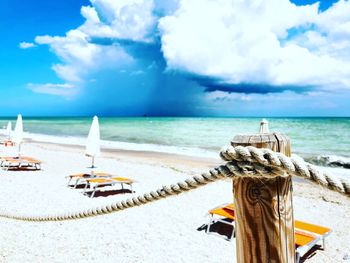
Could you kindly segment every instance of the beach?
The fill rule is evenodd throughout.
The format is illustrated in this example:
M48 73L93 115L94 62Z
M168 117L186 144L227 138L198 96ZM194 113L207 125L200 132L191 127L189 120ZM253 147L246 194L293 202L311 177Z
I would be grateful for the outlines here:
M82 219L56 222L26 222L0 218L0 262L180 262L235 262L235 241L227 241L225 235L214 234L209 235L204 232L209 219L207 210L222 204L232 202L232 184L230 180L226 180L212 183L192 191L137 207L109 214ZM96 161L97 171L104 171L115 175L134 179L134 193L120 194L90 198L82 194L82 189L72 189L67 187L67 175L78 172L87 172L91 160L83 155L84 148L78 146L28 141L23 144L22 153L42 160L42 171L0 171L0 181L2 193L0 197L0 210L14 213L36 215L78 211L99 206L139 195L182 180L205 171L222 163L219 158L190 157L183 155L105 149ZM350 220L350 199L342 195L297 178L294 182L294 218L329 227L333 231L327 239L326 251L316 250L306 262L345 262L350 253L350 240L348 224ZM1 146L2 155L8 150Z
M22 1L2 1L0 21L2 37L0 44L0 193L0 263L296 263L350 263L350 0L219 0L98 0Z

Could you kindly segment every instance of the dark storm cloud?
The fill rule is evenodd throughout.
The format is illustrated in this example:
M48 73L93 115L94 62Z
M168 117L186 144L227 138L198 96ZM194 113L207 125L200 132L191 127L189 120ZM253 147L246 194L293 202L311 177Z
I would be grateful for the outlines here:
M193 77L192 79L196 80L200 85L206 88L204 92L208 92L221 91L231 93L260 94L277 93L281 93L287 91L292 91L296 93L305 93L313 90L316 87L310 86L283 85L270 85L264 84L246 83L232 84L226 83L222 83L219 79L215 79L202 77Z

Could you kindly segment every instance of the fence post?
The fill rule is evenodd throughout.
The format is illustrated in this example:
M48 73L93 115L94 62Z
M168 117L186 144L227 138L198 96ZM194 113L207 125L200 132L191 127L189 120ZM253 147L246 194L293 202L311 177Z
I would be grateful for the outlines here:
M292 181L291 176L283 176L282 171L280 176L273 176L269 175L256 177L236 177L233 179L236 241L236 255L238 263L252 263L257 262L268 263L272 262L291 263L295 262L294 222L293 215L292 188ZM268 148L274 151L283 153L289 157L291 153L290 141L288 137L282 134L273 133L269 133L267 120L263 120L260 125L260 133L252 135L237 135L231 142L232 146L246 146L250 145L259 148Z

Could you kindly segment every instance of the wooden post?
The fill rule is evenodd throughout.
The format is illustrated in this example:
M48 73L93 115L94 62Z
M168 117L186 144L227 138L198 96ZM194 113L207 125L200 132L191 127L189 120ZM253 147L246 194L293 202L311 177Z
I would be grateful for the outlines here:
M237 263L244 263L264 262L268 263L272 262L295 263L295 257L294 226L292 196L292 181L291 176L277 176L273 177L268 176L250 177L238 177L233 179L235 217L236 245ZM267 121L263 120L260 128L263 133L252 135L239 135L235 137L231 143L234 146L242 145L245 146L251 145L260 148L268 148L283 153L289 157L291 153L290 142L289 138L281 134L273 133L268 133Z

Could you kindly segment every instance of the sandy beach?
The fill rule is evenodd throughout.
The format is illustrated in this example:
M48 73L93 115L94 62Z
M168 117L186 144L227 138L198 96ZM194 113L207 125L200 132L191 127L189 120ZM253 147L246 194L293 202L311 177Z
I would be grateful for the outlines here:
M350 0L94 0L8 0L1 1L0 22L1 33L0 52L0 263L314 263L350 263Z
M232 187L230 181L220 181L180 195L137 207L105 215L70 221L33 223L0 218L0 262L223 262L235 262L235 241L227 241L224 235L209 235L205 233L206 225L209 219L208 210L221 204L232 202ZM92 198L82 195L82 189L68 189L66 176L72 173L89 171L90 160L83 155L82 147L34 142L28 142L23 145L23 155L28 155L42 160L42 171L0 171L0 182L1 186L0 205L1 210L22 214L42 214L77 211L102 205L132 197L184 179L207 170L221 163L220 159L206 159L158 153L123 151L103 151L102 156L96 160L97 171L105 171L119 176L132 178L137 181L134 185L135 193L117 194ZM325 251L316 249L305 262L347 262L346 258L350 256L350 237L349 233L350 211L350 198L299 179L294 181L294 210L295 218L330 227L333 231L327 239L327 247ZM6 155L8 149L1 146L1 156Z

